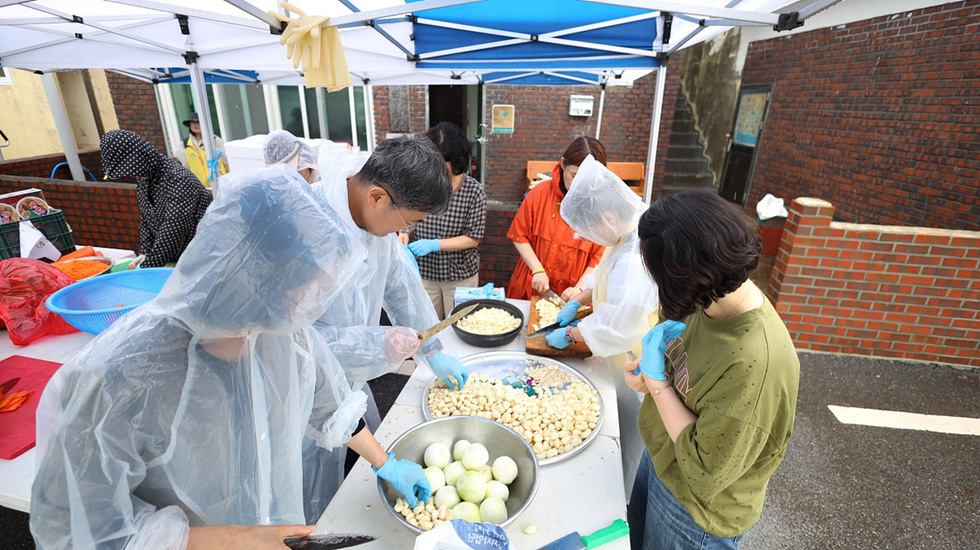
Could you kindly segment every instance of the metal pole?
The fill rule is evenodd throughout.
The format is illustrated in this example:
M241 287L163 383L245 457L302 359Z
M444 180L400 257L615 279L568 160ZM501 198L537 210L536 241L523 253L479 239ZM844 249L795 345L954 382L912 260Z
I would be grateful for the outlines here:
M58 85L53 73L46 73L41 75L42 84L59 137L63 149L68 163L72 179L76 181L84 181L84 171L81 165L73 135L61 97Z
M319 130L320 139L325 140L329 139L327 131L326 111L325 113L326 103L324 97L324 89L321 87L316 87L315 90L316 105L317 111L317 119Z
M207 161L215 159L216 155L214 133L211 121L209 103L208 103L206 86L203 75L197 63L192 61L189 66L191 81L191 89L196 111L198 112L200 124L202 139ZM212 192L216 197L219 191L217 171L211 185Z
M652 186L657 153L666 80L666 62L661 62L661 66L657 68L657 79L653 113L652 117L645 177L643 199L646 204L651 204Z
M364 96L366 119L366 130L368 143L366 145L366 149L369 154L373 153L377 139L374 119L373 96L373 89L371 85L365 84L362 88Z
M595 139L599 140L600 138L602 119L604 103L605 87L604 83L601 88L600 95L600 100L598 110L597 126L596 131Z

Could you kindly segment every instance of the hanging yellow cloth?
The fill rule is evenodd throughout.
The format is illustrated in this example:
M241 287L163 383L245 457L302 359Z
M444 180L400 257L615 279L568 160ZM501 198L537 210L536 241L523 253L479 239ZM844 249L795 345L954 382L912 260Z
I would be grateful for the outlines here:
M288 24L280 37L280 43L287 46L287 57L292 59L294 68L298 68L302 63L306 87L324 87L330 92L341 90L351 85L351 81L341 39L337 27L328 25L329 17L307 15L304 11L286 1L279 2L285 10L298 14L298 18L288 18L271 10L267 13Z

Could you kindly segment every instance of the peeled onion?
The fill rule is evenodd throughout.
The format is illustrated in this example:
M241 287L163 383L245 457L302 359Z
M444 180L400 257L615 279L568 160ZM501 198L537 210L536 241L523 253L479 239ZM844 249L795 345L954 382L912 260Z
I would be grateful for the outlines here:
M489 459L489 453L487 449L483 444L477 443L472 443L467 446L463 452L461 461L467 470L479 470L482 466L486 465Z
M518 472L518 468L515 461L511 458L507 456L501 456L494 460L492 467L492 472L494 479L508 485L516 479Z
M506 506L503 500L497 497L487 497L480 505L479 511L483 521L498 525L504 522L507 518L507 511Z
M456 487L460 497L465 501L475 503L479 503L484 499L486 492L486 480L479 472L467 471L457 480Z
M451 458L451 454L448 447L442 443L437 442L429 445L425 450L423 460L426 467L436 467L442 469L446 467L450 462Z
M471 502L464 501L456 505L452 508L453 512L453 519L461 519L465 521L476 522L481 522L482 518L479 507L475 504Z
M442 469L433 466L423 469L423 471L430 484L432 493L434 493L446 485L446 480Z
M452 462L443 469L446 484L455 486L459 478L465 473L466 469L461 462Z
M462 459L462 455L466 447L470 445L469 441L464 439L460 439L454 444L452 452L454 460L459 461Z

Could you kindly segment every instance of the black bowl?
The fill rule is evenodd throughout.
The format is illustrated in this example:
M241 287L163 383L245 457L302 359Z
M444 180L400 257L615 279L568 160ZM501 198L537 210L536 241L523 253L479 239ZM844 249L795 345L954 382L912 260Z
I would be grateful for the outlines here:
M485 335L477 334L460 329L455 323L452 327L457 335L464 343L479 347L495 347L505 345L514 340L521 331L525 321L524 316L520 308L502 300L486 299L478 299L461 303L453 309L452 313L456 313L461 310L474 304L479 305L472 313L482 309L493 308L503 309L520 320L521 324L517 327L505 333L492 335Z

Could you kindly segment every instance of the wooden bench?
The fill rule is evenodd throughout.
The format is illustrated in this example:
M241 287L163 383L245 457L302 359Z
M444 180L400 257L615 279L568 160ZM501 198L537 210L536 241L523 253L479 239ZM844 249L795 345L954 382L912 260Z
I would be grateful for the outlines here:
M645 178L645 165L641 162L608 162L607 167L639 195L643 196L643 189ZM548 161L528 160L526 167L526 176L528 180L528 188L533 187L532 183L539 179L539 174L546 174L550 175L557 161Z

